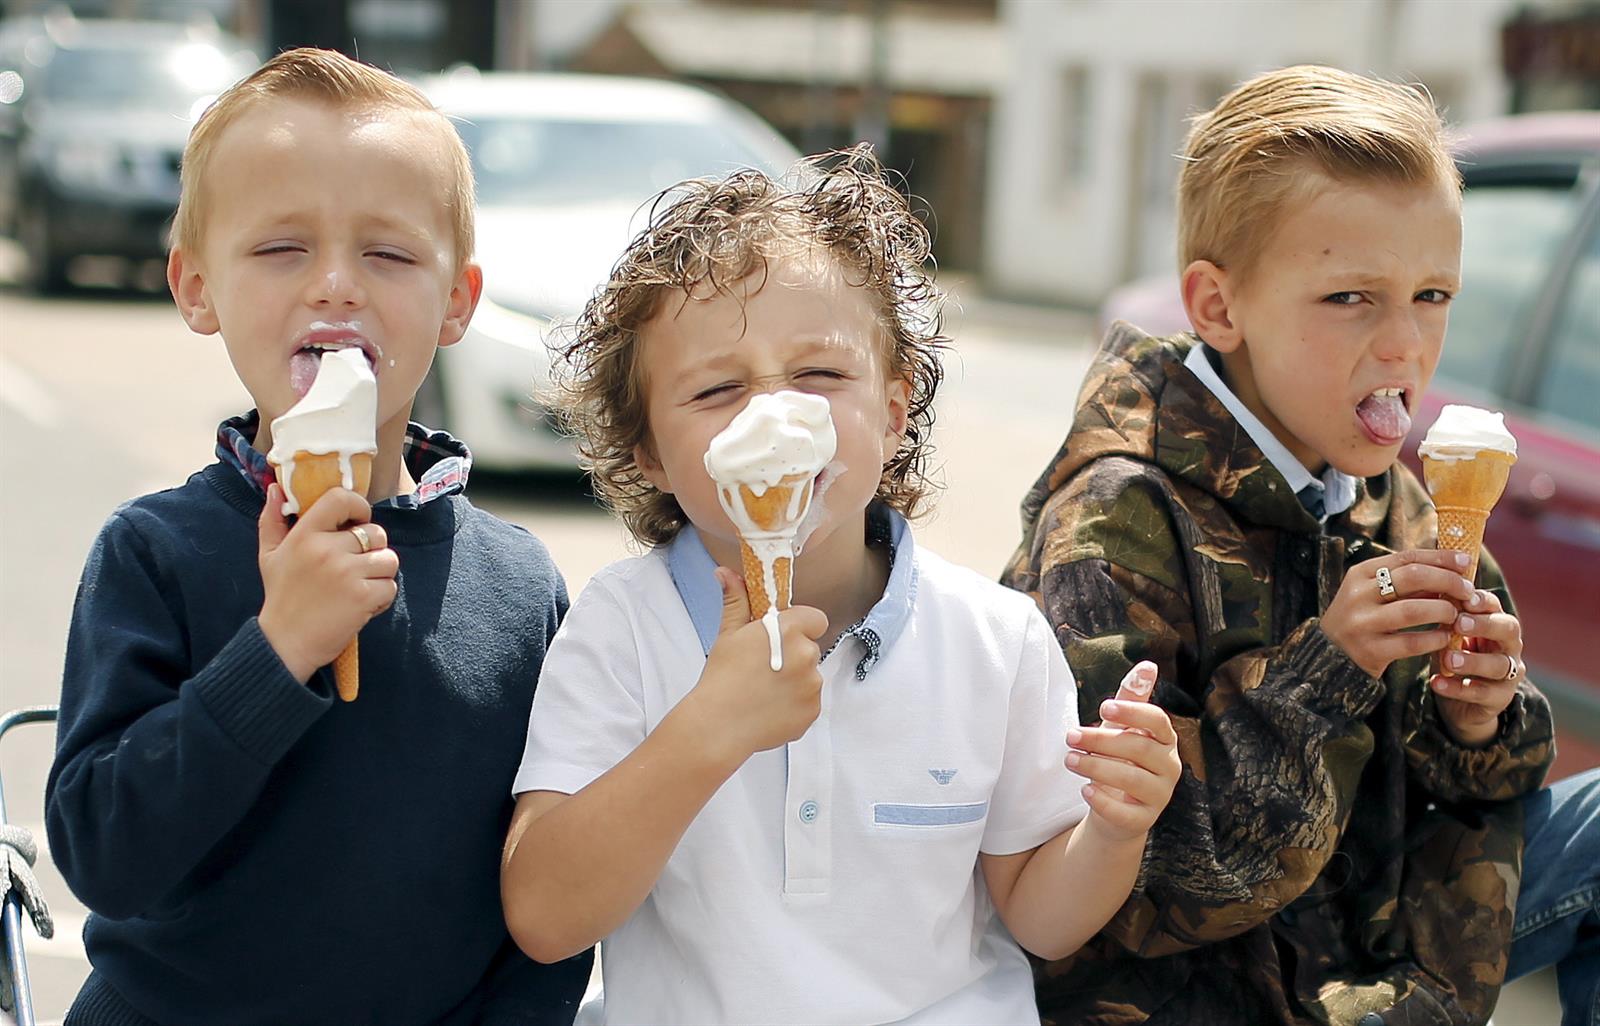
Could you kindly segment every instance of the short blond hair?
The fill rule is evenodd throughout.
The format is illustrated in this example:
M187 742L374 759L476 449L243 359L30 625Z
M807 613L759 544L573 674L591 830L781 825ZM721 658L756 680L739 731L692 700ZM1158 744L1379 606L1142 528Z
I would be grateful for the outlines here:
M1178 185L1179 270L1201 259L1246 277L1309 171L1342 181L1461 187L1461 177L1449 152L1444 126L1423 86L1399 84L1323 66L1301 65L1264 73L1237 86L1211 109L1195 118L1188 135Z
M548 400L566 428L577 437L581 463L590 471L596 493L624 522L636 539L651 546L669 542L688 521L674 496L655 489L634 459L636 447L653 445L648 422L646 384L641 364L641 333L670 295L698 295L708 288L731 296L733 284L765 273L769 261L809 248L835 259L850 285L866 291L875 309L888 373L910 383L906 430L897 451L882 469L876 498L910 518L922 513L936 488L929 467L935 396L943 377L941 355L950 342L940 326L943 297L930 271L931 237L903 194L866 145L851 150L806 158L781 182L756 169L681 183L658 195L648 227L632 241L600 291L589 301L569 341L556 354Z
M453 125L420 90L391 74L331 50L300 48L282 52L226 91L203 112L188 137L180 168L180 199L173 230L173 245L187 253L198 253L203 236L207 169L222 135L242 115L259 104L275 100L296 100L323 103L339 111L396 110L437 118L449 181L443 197L451 215L457 272L471 259L474 249L475 188L469 155Z

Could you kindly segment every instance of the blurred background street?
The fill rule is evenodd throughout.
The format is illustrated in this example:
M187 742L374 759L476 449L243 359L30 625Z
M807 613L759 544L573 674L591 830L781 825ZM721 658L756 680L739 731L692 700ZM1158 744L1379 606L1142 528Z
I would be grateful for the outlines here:
M1600 316L1600 3L1582 0L634 0L0 0L0 497L0 710L56 700L75 581L96 531L120 501L176 484L211 459L216 423L249 405L217 339L190 335L166 296L160 273L188 125L218 91L276 51L297 44L331 46L414 79L459 125L479 178L479 248L488 296L465 343L443 352L419 399L419 419L452 428L475 449L472 500L538 534L555 553L573 593L628 546L623 533L592 501L570 453L530 396L548 367L543 341L578 311L639 223L641 205L671 181L748 165L781 172L797 155L868 141L904 179L934 231L953 350L935 436L948 490L920 536L949 558L996 575L1018 540L1017 502L1065 433L1077 387L1102 325L1117 315L1159 332L1185 328L1176 297L1173 193L1187 120L1243 78L1269 67L1313 61L1425 84L1454 130L1467 183L1465 285L1432 397L1504 409L1524 451L1489 538L1523 607L1533 674L1558 708L1562 774L1600 763L1600 678L1587 644L1600 617ZM57 916L57 939L28 944L40 1020L58 1022L84 974L81 909L43 857L40 875ZM7 813L43 838L40 805L53 735L30 726L0 740ZM1509 987L1494 1020L1501 1026L1554 1026L1554 985L1547 974Z

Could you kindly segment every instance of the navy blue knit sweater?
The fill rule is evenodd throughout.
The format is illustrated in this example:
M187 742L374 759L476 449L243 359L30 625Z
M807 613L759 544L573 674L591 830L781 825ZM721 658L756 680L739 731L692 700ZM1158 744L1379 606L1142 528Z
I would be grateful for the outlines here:
M93 911L84 934L94 972L67 1020L73 1024L191 1025L569 1023L588 974L588 955L547 968L524 959L508 942L498 894L498 865L537 672L568 601L562 580L538 540L451 494L415 508L378 507L374 514L400 559L398 599L360 634L361 692L353 704L336 701L326 667L301 686L265 642L255 618L264 597L257 562L257 522L264 498L239 470L219 461L176 488L125 504L110 519L90 552L69 636L56 758L46 793L51 852L76 895Z

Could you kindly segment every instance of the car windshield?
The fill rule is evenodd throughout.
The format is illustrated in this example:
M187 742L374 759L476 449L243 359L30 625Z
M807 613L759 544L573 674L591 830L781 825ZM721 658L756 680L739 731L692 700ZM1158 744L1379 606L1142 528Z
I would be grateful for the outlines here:
M1573 187L1549 183L1495 183L1469 186L1463 197L1462 289L1451 308L1447 339L1438 370L1444 376L1464 382L1486 383L1507 380L1509 361L1516 358L1518 340L1510 337L1515 325L1524 321L1549 274L1552 260L1571 230L1576 213Z
M487 206L542 205L621 197L636 203L683 179L752 166L774 171L753 144L723 125L693 122L549 120L520 118L458 119L457 126L473 158L479 204Z
M134 107L162 109L187 117L195 100L219 93L249 69L213 46L200 43L160 47L89 46L57 50L49 62L42 94L56 102L130 108Z

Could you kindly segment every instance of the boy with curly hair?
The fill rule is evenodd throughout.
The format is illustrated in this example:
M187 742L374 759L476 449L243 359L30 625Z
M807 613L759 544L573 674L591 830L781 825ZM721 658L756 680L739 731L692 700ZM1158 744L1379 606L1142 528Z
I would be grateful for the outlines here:
M924 472L939 365L938 294L924 268L930 238L866 150L808 166L794 189L753 171L679 186L588 307L563 361L564 402L603 495L650 551L602 570L581 595L552 645L535 699L501 879L510 932L535 959L559 960L604 938L605 1018L620 1022L1037 1022L1025 947L1049 957L1070 953L1101 926L1132 888L1147 830L1176 782L1175 736L1161 711L1123 696L1106 714L1128 729L1078 727L1068 666L1033 603L915 546L907 521L930 491ZM794 606L780 615L781 670L771 669L766 631L750 619L734 530L702 462L710 441L754 397L786 389L826 398L837 435L837 457L814 482L823 513L793 565ZM1149 678L1136 667L1129 690Z
M1193 124L1179 181L1181 291L1194 333L1152 339L1126 323L1114 324L1084 384L1068 439L1023 503L1025 538L1003 579L1038 599L1082 684L1082 708L1110 693L1129 664L1152 659L1160 669L1153 697L1175 720L1185 772L1152 833L1140 886L1092 944L1040 972L1040 1008L1055 1021L1116 1026L1213 1023L1462 1026L1488 1018L1506 968L1514 921L1538 885L1570 884L1572 913L1594 894L1593 865L1563 881L1531 872L1518 902L1524 828L1566 819L1546 837L1571 836L1571 805L1555 817L1517 800L1537 790L1553 755L1550 708L1522 674L1523 634L1496 564L1486 556L1472 582L1461 554L1436 550L1437 519L1422 485L1395 459L1441 352L1450 300L1460 288L1461 186L1438 116L1423 91L1319 66L1271 71L1239 86ZM1431 669L1454 629L1472 644Z

